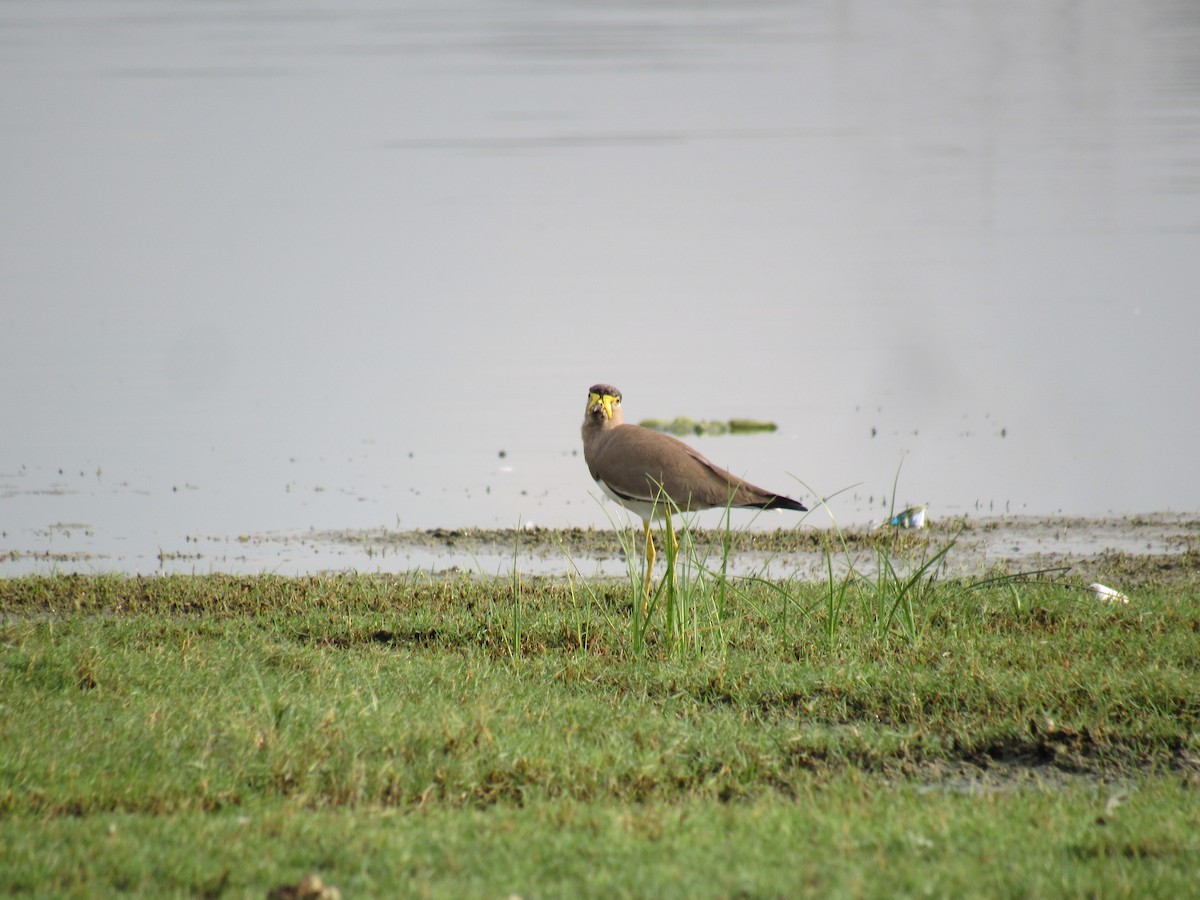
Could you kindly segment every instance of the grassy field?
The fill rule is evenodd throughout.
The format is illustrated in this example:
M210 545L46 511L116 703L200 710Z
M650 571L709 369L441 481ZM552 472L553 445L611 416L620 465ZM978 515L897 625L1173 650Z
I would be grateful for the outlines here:
M53 896L262 896L314 872L348 897L765 896L1196 896L1200 889L1200 593L1186 572L1136 585L1129 606L1102 604L1065 578L938 581L927 553L905 570L808 584L724 580L685 568L643 615L632 581L355 575L301 578L55 576L0 580L0 883L8 892Z

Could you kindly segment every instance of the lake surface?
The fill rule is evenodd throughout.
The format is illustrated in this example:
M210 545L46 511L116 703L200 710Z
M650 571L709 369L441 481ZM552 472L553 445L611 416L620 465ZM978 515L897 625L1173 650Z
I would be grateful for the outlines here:
M1200 373L1194 347L1200 324L1200 7L1188 0L1129 2L636 2L216 3L41 0L0 6L0 576L54 568L153 571L163 553L205 571L225 564L195 548L213 539L250 548L242 567L276 568L270 549L254 556L255 536L341 529L594 525L626 521L587 477L578 432L588 385L603 380L623 389L628 418L770 419L775 434L695 439L703 453L759 484L807 500L832 497L805 525L868 523L894 504L929 503L931 517L1200 511ZM796 517L745 514L752 527L791 527Z

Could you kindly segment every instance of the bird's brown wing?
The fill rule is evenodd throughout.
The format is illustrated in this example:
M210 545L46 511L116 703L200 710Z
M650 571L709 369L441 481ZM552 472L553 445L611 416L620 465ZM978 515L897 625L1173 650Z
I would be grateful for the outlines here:
M592 474L621 496L652 502L659 498L659 486L675 504L684 509L700 509L726 506L743 507L760 507L771 503L778 496L744 482L710 461L692 447L669 435L633 425L621 425L606 434Z

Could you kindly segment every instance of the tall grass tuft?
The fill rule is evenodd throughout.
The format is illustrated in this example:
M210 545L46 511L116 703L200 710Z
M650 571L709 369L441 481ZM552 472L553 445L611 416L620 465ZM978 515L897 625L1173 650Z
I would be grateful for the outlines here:
M824 540L824 579L818 602L811 601L812 590L794 581L764 575L771 561L764 562L759 574L729 575L734 534L730 508L724 509L719 545L697 541L688 517L663 497L662 558L666 563L648 598L642 596L644 552L639 553L625 531L618 531L627 561L633 612L629 629L632 650L641 655L652 645L680 658L726 651L730 616L754 616L787 642L818 621L826 645L833 646L841 637L847 616L853 615L856 622L868 622L876 638L887 639L896 636L915 642L922 632L924 617L941 602L942 591L951 590L941 578L947 557L962 535L962 528L943 541L914 548L907 532L890 528L877 533L868 559L857 558L827 502L833 495L818 500L833 522ZM751 591L750 586L761 588L775 601L768 609L762 601L763 591Z
M510 657L515 658L521 654L522 624L521 595L521 578L518 564L521 529L519 524L514 539L513 564L511 582L511 600L510 627L506 642L509 651Z
M908 638L915 639L919 631L916 611L936 599L936 587L940 566L961 535L961 529L931 556L928 548L923 548L921 556L911 563L907 572L898 571L894 563L896 532L889 530L887 540L876 546L877 565L872 594L875 602L875 623L878 635L890 633L894 625L899 625Z
M664 494L660 499L663 525L659 530L662 549L658 556L664 562L662 576L652 580L649 596L643 595L645 548L635 547L640 542L640 530L632 540L627 529L616 529L626 560L632 612L629 628L631 650L636 654L644 654L651 647L658 647L666 654L682 659L726 650L728 646L727 622L736 612L738 601L746 599L745 584L762 583L777 591L779 586L757 575L734 578L729 573L734 533L728 506L724 511L720 545L715 548L697 540L690 519ZM780 594L785 622L790 608L797 603L784 592ZM758 615L762 612L750 601L751 611Z

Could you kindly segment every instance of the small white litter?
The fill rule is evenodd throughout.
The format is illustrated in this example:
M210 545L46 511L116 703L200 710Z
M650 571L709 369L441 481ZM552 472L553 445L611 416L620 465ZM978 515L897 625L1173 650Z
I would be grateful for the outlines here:
M1102 602L1121 604L1129 604L1129 597L1108 586L1098 583L1091 583L1089 588L1097 599Z

